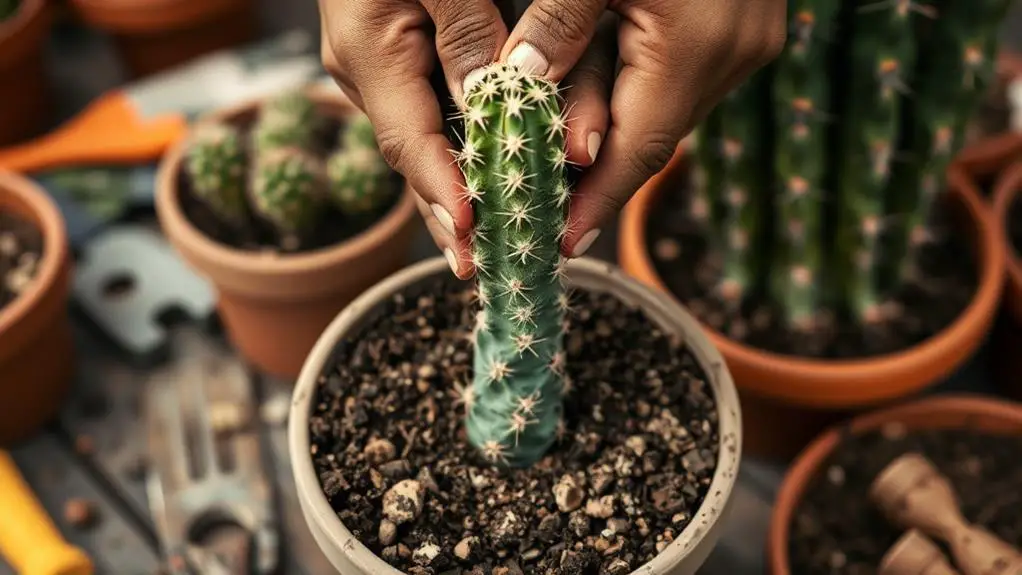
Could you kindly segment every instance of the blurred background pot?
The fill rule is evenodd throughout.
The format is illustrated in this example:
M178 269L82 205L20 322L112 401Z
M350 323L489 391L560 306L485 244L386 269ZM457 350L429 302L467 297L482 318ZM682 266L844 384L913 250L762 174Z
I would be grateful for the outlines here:
M1022 238L1022 161L1013 164L1002 176L995 187L993 202L995 218L1003 230L1002 239L1005 247L1007 264L1006 282L1002 303L1002 311L992 338L991 360L996 384L1013 397L1022 399L1022 261L1015 238Z
M44 61L44 47L50 31L53 18L52 7L44 0L21 0L14 13L5 19L0 16L0 147L15 143L39 134L48 124L52 107L51 102L51 90Z

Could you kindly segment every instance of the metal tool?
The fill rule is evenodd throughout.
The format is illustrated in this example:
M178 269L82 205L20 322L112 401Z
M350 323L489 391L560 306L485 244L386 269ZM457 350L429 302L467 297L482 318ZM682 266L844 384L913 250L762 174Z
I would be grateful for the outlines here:
M174 330L172 347L180 359L153 375L149 381L146 397L146 413L151 461L147 485L150 504L168 568L173 575L187 575L190 569L202 575L217 575L230 573L222 560L197 541L205 527L226 522L234 524L248 532L253 555L250 572L262 575L275 571L279 560L279 536L271 489L263 468L256 412L248 374L240 361L195 331L179 328Z

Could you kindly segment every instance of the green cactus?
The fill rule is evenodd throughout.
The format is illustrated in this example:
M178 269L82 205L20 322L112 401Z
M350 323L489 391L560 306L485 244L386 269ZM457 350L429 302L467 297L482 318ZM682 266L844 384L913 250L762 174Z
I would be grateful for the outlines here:
M962 146L966 127L981 104L993 72L998 32L1011 0L935 0L931 4L918 0L789 0L789 40L779 59L725 99L697 130L697 147L692 166L692 218L704 224L709 244L723 265L718 291L725 302L737 303L752 293L767 293L791 329L811 333L825 316L844 315L866 327L887 319L893 296L906 281L913 281L921 245L932 237L933 202L944 186L944 171ZM762 249L744 250L748 238L761 238Z
M476 232L473 242L473 257L478 279L478 295L482 305L475 332L474 380L462 397L467 408L467 438L489 461L519 467L537 462L555 440L562 413L562 395L566 390L562 336L567 299L561 280L560 240L566 229L565 217L570 193L565 177L564 123L556 86L542 79L531 77L508 65L493 65L479 84L467 93L464 117L466 133L459 159L474 208Z
M310 149L314 142L315 133L311 125L302 121L296 116L285 115L278 112L260 115L252 130L252 137L254 149L259 152L280 148L293 148Z
M326 165L330 199L341 212L351 215L360 215L371 214L386 205L393 197L396 186L389 166L377 150L370 148L356 147L342 149L332 154L328 159Z
M20 4L20 0L0 0L0 21L6 20L8 18L13 16L17 10Z
M357 148L363 148L378 149L374 128L368 116L363 113L359 113L348 120L342 128L341 135L342 147L350 149Z
M279 93L265 100L261 106L260 113L263 116L287 118L300 125L313 126L319 122L319 115L314 102L300 89L294 89Z
M282 245L286 247L296 246L313 224L319 212L319 208L324 197L325 183L324 168L320 159L303 150L296 148L277 148L262 153L256 157L252 170L249 194L253 212L272 224L280 234Z
M204 122L196 125L186 149L184 164L191 181L193 196L203 202L215 215L228 224L241 225L248 219L248 210L245 195L245 179L246 159L239 130L233 126L217 122Z

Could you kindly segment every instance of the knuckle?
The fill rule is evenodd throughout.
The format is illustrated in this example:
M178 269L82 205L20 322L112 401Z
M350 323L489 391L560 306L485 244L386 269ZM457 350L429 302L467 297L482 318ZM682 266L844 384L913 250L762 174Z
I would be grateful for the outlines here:
M438 52L460 65L467 67L491 59L493 50L481 50L480 47L494 45L493 22L486 12L476 9L470 9L473 5L457 1L442 2L438 7L436 43Z
M407 154L407 139L403 131L399 128L385 127L378 127L376 137L379 149L382 155L389 165L400 172Z
M587 24L589 16L573 2L566 0L547 0L534 2L531 6L534 11L535 18L551 41L563 43L577 43L586 41L589 37L589 31Z
M787 30L784 21L769 27L764 33L764 37L762 43L762 49L760 55L763 59L763 64L771 61L780 55L786 45L787 37Z
M657 133L646 136L630 157L630 169L643 181L659 172L667 165L674 153L677 143L677 139L666 133Z

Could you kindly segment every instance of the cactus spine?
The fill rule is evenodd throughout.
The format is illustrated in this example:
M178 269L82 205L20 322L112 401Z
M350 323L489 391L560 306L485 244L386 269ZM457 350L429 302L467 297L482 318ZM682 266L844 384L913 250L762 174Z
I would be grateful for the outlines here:
M245 222L248 214L245 192L245 168L246 160L239 131L232 126L214 122L203 122L196 126L185 155L185 167L191 179L194 196L207 205L214 214L224 221L237 226Z
M570 194L565 178L564 124L556 87L547 81L525 75L515 67L494 64L480 83L467 93L464 115L466 134L459 158L475 213L474 261L478 277L478 295L482 305L475 332L474 381L466 394L468 440L491 462L523 467L538 461L555 439L562 415L561 393L565 390L562 332L567 301L561 282L560 241L566 228L565 216Z

